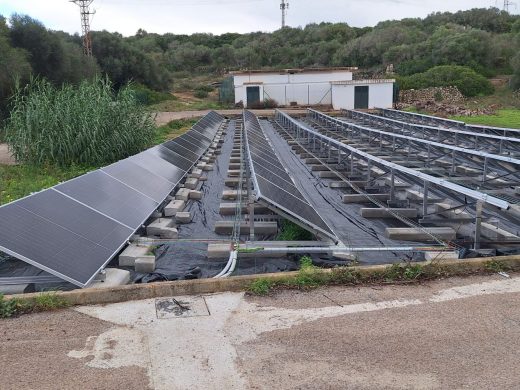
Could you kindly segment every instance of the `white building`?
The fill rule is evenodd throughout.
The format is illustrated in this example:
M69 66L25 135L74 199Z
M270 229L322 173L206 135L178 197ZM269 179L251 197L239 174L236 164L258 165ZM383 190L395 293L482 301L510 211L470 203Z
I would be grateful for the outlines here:
M386 108L392 108L394 100L394 79L372 79L370 80L336 81L331 83L332 105L335 110L346 109L363 109Z
M279 106L302 105L331 105L331 82L353 80L353 71L358 68L331 68L329 69L290 69L278 71L265 71L233 72L235 96L235 103L243 102L244 106L251 107L259 102L263 102L268 99L274 100Z
M303 106L332 105L335 109L372 108L376 107L391 108L393 101L393 84L396 80L369 80L353 81L353 73L357 68L344 68L289 69L280 71L258 71L236 72L231 73L233 80L234 95L236 104L242 102L245 107L252 108L268 100L274 100L278 106L289 106L294 105Z

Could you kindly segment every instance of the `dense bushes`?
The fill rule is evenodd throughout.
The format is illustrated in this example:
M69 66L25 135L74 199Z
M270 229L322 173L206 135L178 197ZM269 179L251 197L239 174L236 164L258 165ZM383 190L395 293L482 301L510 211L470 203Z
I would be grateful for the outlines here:
M425 72L399 78L399 82L400 88L404 90L409 89L421 89L431 87L455 86L467 97L472 97L480 95L488 95L493 93L494 89L492 85L486 78L467 67L459 66L437 66Z
M159 103L168 100L178 100L175 96L169 93L159 92L153 90L141 84L133 84L132 87L133 92L136 99L140 104L147 105L151 105Z
M13 108L5 129L7 142L18 161L31 164L43 164L47 163L61 165L78 164L103 165L139 152L150 143L154 135L155 127L151 115L145 112L143 107L138 104L130 86L125 86L115 93L110 82L102 79L96 79L92 81L84 81L79 86L65 85L59 88L43 80L32 80L27 86L17 89L13 98Z

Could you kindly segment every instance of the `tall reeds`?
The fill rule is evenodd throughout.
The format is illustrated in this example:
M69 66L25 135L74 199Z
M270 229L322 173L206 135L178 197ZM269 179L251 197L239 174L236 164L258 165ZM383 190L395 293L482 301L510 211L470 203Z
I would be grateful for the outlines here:
M85 81L77 86L67 85L57 87L42 79L35 79L25 86L17 88L11 102L12 109L5 128L5 138L18 162L30 164L55 164L59 165L82 164L93 166L107 164L139 152L149 144L154 135L155 128L152 116L135 100L135 95L130 86L124 87L118 91L114 91L112 84L106 79L99 78L91 81Z

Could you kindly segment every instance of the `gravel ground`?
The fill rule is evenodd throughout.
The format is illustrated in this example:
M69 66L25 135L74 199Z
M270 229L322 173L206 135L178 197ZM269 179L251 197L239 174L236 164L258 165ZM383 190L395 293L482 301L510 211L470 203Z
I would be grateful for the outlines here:
M67 355L72 350L82 350L88 341L93 342L97 336L112 328L113 324L81 314L73 310L60 310L62 311L34 314L12 319L0 320L0 389L5 390L25 389L29 390L82 389L110 390L119 389L145 389L150 388L146 369L134 366L117 368L95 368L87 366L92 356L81 359L72 358ZM110 353L116 346L113 342L107 341L104 359L111 359Z

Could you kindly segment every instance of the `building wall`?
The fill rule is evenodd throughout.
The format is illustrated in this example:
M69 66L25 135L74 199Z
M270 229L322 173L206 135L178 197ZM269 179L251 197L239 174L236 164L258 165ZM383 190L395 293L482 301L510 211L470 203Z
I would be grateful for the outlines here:
M346 109L354 109L354 90L355 86L369 86L369 109L378 108L393 108L393 83L382 83L380 84L368 84L346 85L332 85L332 105L335 110Z
M335 72L299 73L293 74L273 74L269 73L263 74L234 75L235 97L235 103L243 102L247 107L247 94L246 90L247 86L260 86L260 95L262 101L269 98L275 100L279 105L288 106L291 102L295 102L299 105L314 105L323 104L328 105L332 104L331 93L331 81L348 81L352 80L352 72L348 71L337 71Z

